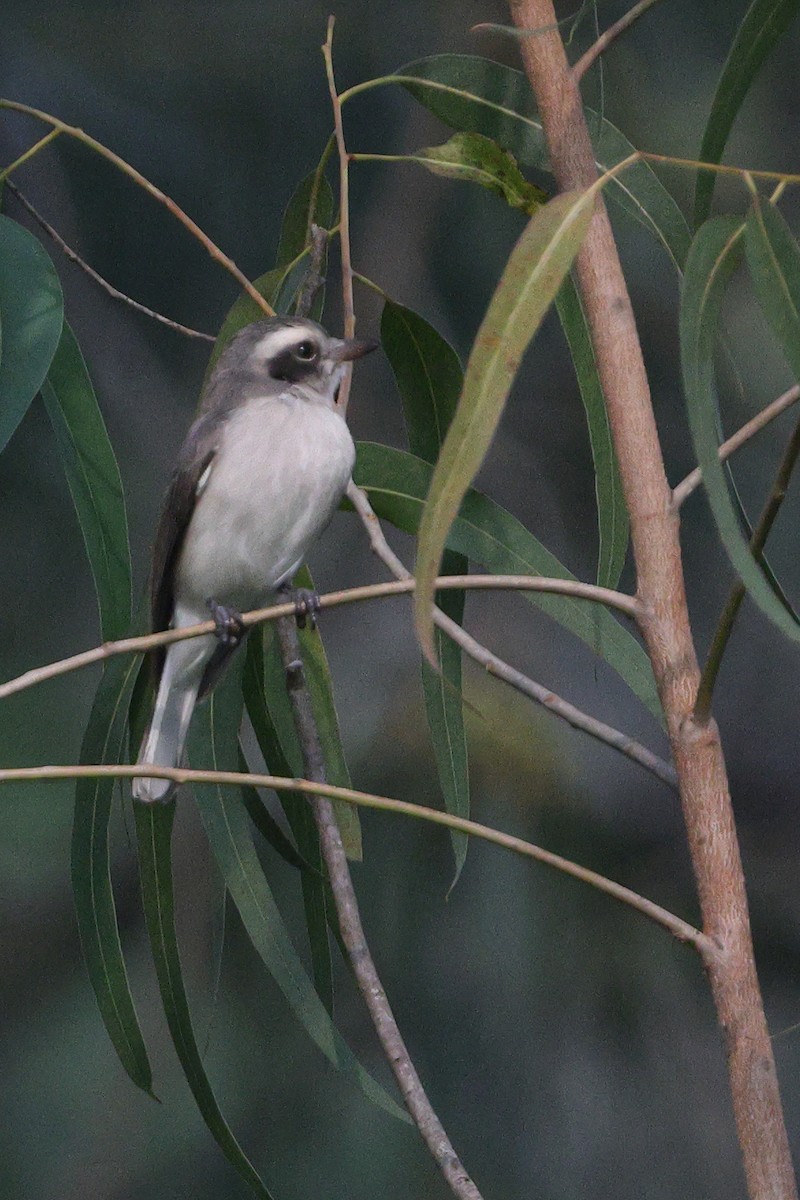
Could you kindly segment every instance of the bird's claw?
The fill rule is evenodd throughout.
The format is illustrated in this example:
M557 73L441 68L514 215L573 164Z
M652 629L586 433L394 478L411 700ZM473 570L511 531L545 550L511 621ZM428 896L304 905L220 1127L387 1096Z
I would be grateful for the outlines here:
M206 603L216 627L215 632L217 638L223 646L233 649L239 644L246 631L240 613L235 610L217 602L210 598Z
M315 631L317 624L316 617L321 608L320 597L315 591L301 588L293 592L296 622L299 629L304 629L307 620L311 629Z

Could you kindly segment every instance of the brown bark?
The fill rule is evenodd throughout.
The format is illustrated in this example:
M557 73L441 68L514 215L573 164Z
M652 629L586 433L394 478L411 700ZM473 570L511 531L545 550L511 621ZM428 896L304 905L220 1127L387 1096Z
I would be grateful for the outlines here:
M645 611L640 621L668 725L705 931L718 949L704 957L718 1018L724 1034L736 1126L751 1200L795 1200L797 1193L771 1046L754 961L745 886L722 749L716 724L698 726L691 714L700 676L688 616L679 539L679 524L667 481L634 316L604 204L600 200L575 267L590 327L630 517L639 596ZM539 108L554 175L561 190L587 187L598 177L578 88L568 65L551 0L511 0L512 17L517 27L541 31L520 41L525 68Z

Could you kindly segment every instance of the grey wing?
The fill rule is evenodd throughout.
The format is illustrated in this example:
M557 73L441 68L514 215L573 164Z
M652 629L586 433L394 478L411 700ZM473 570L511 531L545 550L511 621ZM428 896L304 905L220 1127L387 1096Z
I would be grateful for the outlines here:
M191 428L181 449L176 467L164 499L154 544L151 584L151 626L154 633L169 628L172 619L174 606L174 575L185 534L194 510L199 482L216 453L220 424L218 420L202 416ZM164 658L163 648L155 654L156 678L160 676Z

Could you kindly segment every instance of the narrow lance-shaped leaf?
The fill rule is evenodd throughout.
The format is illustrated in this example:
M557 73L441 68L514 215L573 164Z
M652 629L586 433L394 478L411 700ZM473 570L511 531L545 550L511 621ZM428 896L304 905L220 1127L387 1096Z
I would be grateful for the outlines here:
M721 307L727 283L741 256L744 227L739 218L718 217L706 222L697 233L687 263L682 296L680 323L682 369L693 443L718 532L728 555L743 584L757 605L792 640L800 641L800 627L779 600L750 551L727 487L724 471L719 461L714 376L714 351Z
M52 262L37 239L25 229L7 217L0 214L0 324L2 331L0 362L0 452L5 447L44 381L60 339L63 322L63 298L60 284Z
M129 627L131 619L131 570L126 511L119 469L78 343L68 325L64 324L59 345L42 388L42 396L55 433L86 548L98 599L102 637L105 641L121 638Z
M236 791L209 784L194 784L193 789L214 857L252 944L314 1042L335 1066L354 1079L373 1103L405 1121L406 1114L362 1068L341 1037L303 969L275 901L253 843L248 819ZM190 733L189 748L191 764L199 769L234 770L238 767L238 734L242 707L240 682L232 672L215 690L207 704L198 710Z
M448 545L494 573L525 574L568 579L575 578L516 518L481 493L469 489L448 535ZM662 725L663 718L648 657L639 642L604 607L561 596L532 592L524 594L527 600L580 639L612 667ZM430 465L408 453L386 446L360 442L354 479L357 485L365 489L377 514L409 534L417 533L433 473Z
M120 941L110 873L108 831L114 780L97 778L77 781L71 852L72 889L85 962L103 1022L121 1063L135 1084L152 1096L152 1073L131 995ZM110 660L99 685L80 752L80 763L113 764L126 761L127 710L139 667L139 658L120 657Z
M745 245L748 265L761 307L782 349L796 380L800 381L800 249L783 217L774 206L759 199L754 200L747 218L745 232Z
M528 81L522 72L479 56L445 54L413 61L382 81L371 81L370 87L381 82L402 84L421 104L452 128L484 134L512 153L522 166L548 170L544 136ZM646 227L663 245L678 268L682 267L692 238L681 209L650 166L644 161L635 163L608 183L606 197ZM588 108L584 110L593 141L598 169L603 173L633 153L636 147L610 122Z
M256 1195L265 1200L271 1200L271 1195L224 1119L208 1079L196 1041L184 984L175 928L171 852L171 836L175 807L175 800L165 804L134 804L143 905L164 1011L177 1056L204 1122L229 1162Z
M455 351L428 322L408 308L387 301L382 314L381 339L400 392L411 451L433 465L437 457L456 407L463 382L463 369ZM460 648L437 628L436 633L437 671L422 660L422 679L427 716L446 810L458 816L469 817L470 805L468 762L462 699L462 665ZM436 602L457 624L463 621L464 591L448 590L440 593ZM442 574L466 574L469 566L467 557L446 549L442 561ZM456 881L465 861L469 838L453 830L451 837L456 865Z
M301 777L303 773L302 758L285 683L285 674L276 644L275 631L271 624L253 631L249 637L243 677L243 692L248 714L267 768L274 774L289 777ZM329 903L318 834L311 810L305 798L294 793L278 791L277 794L300 852L312 870L301 874L301 885L314 982L318 994L328 1010L332 1012L334 997L333 970L328 928L337 918Z
M297 187L284 213L277 257L277 266L284 266L291 262L303 249L307 243L311 225L315 224L328 230L333 222L334 204L332 189L326 177L317 170L305 177Z
M585 409L594 466L598 517L599 545L597 584L616 589L625 560L629 537L628 515L616 460L603 392L586 319L578 291L568 275L556 298L556 307L569 347Z
M414 603L417 634L426 656L435 663L432 612L435 580L450 526L490 444L523 355L570 268L591 219L594 194L585 192L569 192L556 197L534 215L513 250L476 338L467 367L461 399L440 454L420 528Z
M800 0L753 0L739 27L720 76L701 144L700 159L704 162L719 163L736 117L753 81L770 53L800 11ZM698 175L695 192L694 219L698 227L710 213L716 178L715 172L701 171Z

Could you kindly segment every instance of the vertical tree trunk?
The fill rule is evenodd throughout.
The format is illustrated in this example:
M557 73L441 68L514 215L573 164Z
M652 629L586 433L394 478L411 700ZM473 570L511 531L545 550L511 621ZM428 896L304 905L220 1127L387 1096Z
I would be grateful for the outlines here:
M638 592L646 613L640 622L668 724L705 931L717 949L705 961L720 1025L726 1040L728 1066L737 1130L751 1200L796 1200L797 1193L772 1052L754 961L745 887L723 755L716 725L695 723L692 710L700 675L687 610L679 537L679 524L665 473L635 321L605 207L600 200L575 267L591 331L631 523ZM512 19L519 28L541 31L520 41L525 68L539 108L553 171L560 189L586 188L598 177L579 92L563 49L552 0L511 0Z

